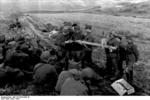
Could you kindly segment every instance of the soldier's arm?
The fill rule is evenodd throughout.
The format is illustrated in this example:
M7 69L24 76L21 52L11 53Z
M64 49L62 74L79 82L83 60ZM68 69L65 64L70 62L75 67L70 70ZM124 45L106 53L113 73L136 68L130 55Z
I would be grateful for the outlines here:
M136 60L137 62L139 58L139 52L136 45L133 45L133 50Z
M62 39L59 35L55 40L55 45L60 46L65 46L65 41L63 41L63 37Z

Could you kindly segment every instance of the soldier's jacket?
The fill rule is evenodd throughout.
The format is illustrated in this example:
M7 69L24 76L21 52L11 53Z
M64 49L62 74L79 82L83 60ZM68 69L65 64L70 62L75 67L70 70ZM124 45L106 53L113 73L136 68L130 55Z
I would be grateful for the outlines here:
M94 39L91 33L87 34L89 35L84 36L83 40L89 42L94 42ZM91 51L89 52L91 52L93 48L92 46L88 45L83 45L86 47L85 52Z
M29 54L30 58L30 64L33 65L33 66L41 61L40 56L42 51L38 48L33 48L35 47L29 49L31 53Z
M128 43L127 39L126 38L122 38L120 42L119 46L118 50L119 49L120 60L126 60L126 50Z
M6 48L5 41L5 35L0 35L0 63L3 61L5 53L5 46Z
M0 81L1 79L0 87L1 87L5 86L8 80L7 77L8 79L8 74L7 74L5 69L4 68L0 68Z
M19 35L18 35L15 37L15 41L18 42L24 42L25 40L25 38L23 36Z
M40 57L42 62L43 62L47 63L49 59L50 55L50 52L48 51L43 51Z
M70 36L69 35L59 34L56 38L55 44L59 46L64 47L65 43L65 41L69 40L70 38Z
M3 43L0 43L0 63L2 63L5 57L6 47L7 46Z
M80 70L82 67L81 61L76 62L78 61L74 61L74 59L69 60L71 59L69 59L68 64L68 68L71 69L76 69Z
M91 80L89 81L95 80L99 80L101 77L100 78L99 73L95 72L93 69L93 68L88 67L83 69L82 69L81 73L81 77L85 80Z
M16 48L17 46L17 42L15 41L11 41L9 42L8 42L6 46L7 50L10 49Z
M34 84L38 85L42 85L47 84L52 86L53 89L56 84L57 79L58 77L55 67L49 64L40 63L36 65L34 69L33 80L34 78Z
M26 43L18 43L17 48L16 46L16 50L20 50L25 53L29 54L29 50L30 46Z
M71 39L74 40L83 40L84 39L84 35L83 35L81 30L76 30L78 31L75 30L72 34Z
M11 49L7 51L6 54L5 61L5 65L7 65L13 68L17 68L21 69L28 70L29 66L29 55L20 51L16 51L16 50Z
M0 35L0 43L4 43L5 41L5 35Z
M107 45L114 46L119 46L120 41L119 43L118 38L110 38L107 43Z
M7 76L7 77L10 83L11 82L14 83L12 82L16 83L18 80L18 82L23 80L24 76L24 75L23 71L18 68L14 68L7 66L6 65L5 69ZM16 82L16 80L17 80L17 81Z
M80 75L80 71L79 71L76 69L71 69L67 71L62 71L59 75L56 86L55 88L57 92L60 92L62 86L66 79L71 77L72 78L79 79Z
M16 40L15 39L14 37L10 37L6 38L5 44L6 43L7 44L12 41Z
M20 51L28 55L29 57L29 63L28 61L29 64L34 66L36 64L39 62L40 62L41 49L40 51L39 47L38 49L36 45L26 42L20 42L22 43L17 43L16 50L19 51Z
M88 88L85 86L87 85L85 85L78 80L76 80L73 78L68 78L68 80L67 78L62 86L60 95L64 95L68 96L66 95L73 96L79 96L88 95Z
M21 70L17 68L13 68L9 66L4 66L0 68L0 79L1 81L0 86L5 85L9 83L10 84L14 84L21 83L22 82L24 78L24 74Z
M61 90L61 88L67 78L72 77L73 77L71 73L68 71L62 71L59 76L57 82L56 87L55 85L55 90L58 92L62 91Z
M139 58L139 53L136 45L132 43L128 43L126 51L127 60L132 60L133 58L134 57L135 57L135 61L137 61Z
M56 44L58 44L61 45L59 44L64 45L64 42L68 40L79 40L83 39L83 35L81 33L83 32L79 31L75 31L69 27L66 31L68 33L65 35L61 33L62 34L58 34L58 37L56 39Z
M94 42L94 39L91 33L87 35L84 37L84 40L90 42Z
M111 51L109 48L105 48L106 55L107 54L109 54L110 57L117 57L119 55L116 55L120 53L118 53L118 49L120 42L119 40L118 42L118 38L112 38L108 40L107 43L108 46L113 46L118 48L116 49ZM108 57L109 56L107 56L107 57Z
M126 38L122 38L120 42L120 45L118 45L122 48L126 49L126 48L128 44L128 42Z
M92 56L93 46L89 45L82 45L86 48L82 51L84 51L83 55L84 53L83 61L86 62L91 63L92 61ZM83 40L89 42L94 42L94 39L91 33L89 33L89 34L85 36Z

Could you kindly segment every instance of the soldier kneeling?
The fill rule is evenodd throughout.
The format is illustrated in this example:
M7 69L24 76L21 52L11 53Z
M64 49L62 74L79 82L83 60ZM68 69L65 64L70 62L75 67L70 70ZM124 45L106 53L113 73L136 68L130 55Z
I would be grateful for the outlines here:
M44 55L49 53L48 52L47 50L45 53L41 55L41 63L37 64L34 68L33 76L34 90L34 91L36 95L38 94L42 94L40 93L45 94L49 94L49 93L54 91L54 87L55 87L58 76L56 69L53 65L48 64L48 62L49 56Z
M76 69L72 69L68 71L64 71L60 73L62 74L60 74L55 88L58 93L60 93L60 95L75 95L73 96L78 95L87 95L89 94L89 90L84 81L82 81L81 76L81 72Z

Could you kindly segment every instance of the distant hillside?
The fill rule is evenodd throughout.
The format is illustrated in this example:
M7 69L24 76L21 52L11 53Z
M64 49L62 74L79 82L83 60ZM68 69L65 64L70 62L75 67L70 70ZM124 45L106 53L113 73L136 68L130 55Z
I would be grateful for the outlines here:
M16 1L16 3L15 0L13 0L15 2L6 3L0 3L0 13L2 12L8 14L14 13L16 12L20 12L35 11L33 12L41 11L39 12L44 11L72 11L80 9L82 9L86 6L83 6L82 4L74 2L70 0L69 1L63 0L58 1L60 0L57 1L59 2L50 2L52 1L45 3L39 3L38 1L36 2L28 2L22 3L24 2L20 3Z
M96 6L94 7L85 9L84 11L83 9L83 12L94 13L99 13L103 10L101 10L101 6Z
M143 17L150 18L150 2L148 1L146 2L136 3L124 2L118 3L112 7L108 7L103 9L99 6L98 6L85 10L85 12L96 13L102 13L118 16L128 16L139 17Z
M138 14L143 14L150 13L150 3L148 2L144 2L136 4L126 3L120 3L119 5L123 6L120 10L119 12L128 12L129 13L130 12Z

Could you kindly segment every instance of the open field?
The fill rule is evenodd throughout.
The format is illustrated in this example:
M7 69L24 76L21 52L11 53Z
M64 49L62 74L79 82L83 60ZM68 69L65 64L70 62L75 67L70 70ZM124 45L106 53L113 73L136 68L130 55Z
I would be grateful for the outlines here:
M85 13L59 13L55 14L32 14L32 18L34 19L35 18L40 20L40 22L47 23L51 23L59 26L60 25L65 21L69 21L78 22L81 24L82 27L84 24L91 24L93 27L93 34L96 38L97 41L99 41L99 37L103 31L106 32L108 32L114 30L118 31L122 31L126 33L126 35L129 35L135 37L137 42L135 43L138 43L140 50L145 51L149 51L150 47L149 45L150 31L150 19L135 18L131 17L121 17L109 15L90 14ZM141 44L143 45L140 45Z
M45 23L52 23L56 25L61 25L63 21L73 21L78 22L82 25L86 24L90 24L93 25L93 35L97 41L98 42L99 42L101 34L103 31L106 32L113 30L126 32L126 35L132 36L134 38L135 42L138 46L138 48L140 52L140 61L138 66L135 66L134 75L135 84L142 89L146 94L150 94L150 71L150 40L150 19L137 18L129 17L105 15L81 13L58 13L56 14L34 14L31 16L37 17L42 21Z
M150 29L150 20L148 19L137 18L129 17L118 16L106 15L93 14L81 13L57 13L55 14L32 14L37 17L38 17L46 23L51 22L58 24L59 24L63 21L77 21L81 23L82 24L88 23L93 25L95 29L94 29L96 32L94 33L99 34L97 33L101 30L107 31L110 30L122 30L129 31L133 34L140 34L140 33L147 37L150 37L150 33L149 35ZM99 30L99 31L97 31L95 30Z
M45 26L43 25L49 23L60 26L65 21L78 22L82 25L80 26L84 26L84 24L91 24L93 27L93 35L95 38L96 42L100 42L100 40L102 32L106 32L106 33L113 30L118 31L116 32L120 31L125 33L125 35L128 35L134 38L134 40L137 45L140 52L140 60L138 66L135 66L134 69L134 77L135 85L141 89L139 91L138 89L137 95L150 95L150 48L150 19L136 18L132 17L116 16L101 14L103 15L98 14L78 13L55 13L39 14L41 13L36 14L28 13L28 16L24 16L20 19L22 23L23 23L25 27L25 31L27 34L36 35L37 35L43 38L45 37L43 33L40 31L40 27L41 29ZM10 21L6 19L7 20L0 20L0 32L8 34L8 25L10 22Z

